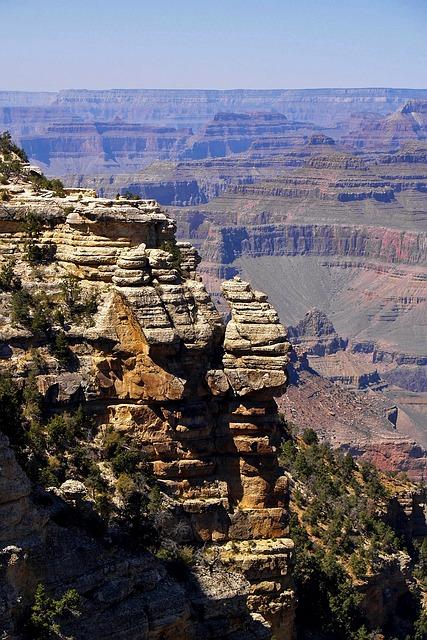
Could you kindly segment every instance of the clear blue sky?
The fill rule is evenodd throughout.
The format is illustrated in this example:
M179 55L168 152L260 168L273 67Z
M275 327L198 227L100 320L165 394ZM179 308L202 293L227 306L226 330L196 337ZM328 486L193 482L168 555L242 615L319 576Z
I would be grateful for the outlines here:
M272 88L386 86L427 88L427 0L64 0L0 0L0 89L54 90L65 88Z

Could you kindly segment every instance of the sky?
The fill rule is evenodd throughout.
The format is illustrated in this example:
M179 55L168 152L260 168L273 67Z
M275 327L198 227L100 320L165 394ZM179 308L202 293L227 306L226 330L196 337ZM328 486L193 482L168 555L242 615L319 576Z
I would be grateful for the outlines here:
M382 87L427 88L427 0L71 0L0 0L0 89L53 91L69 88L216 88L220 89L251 88Z

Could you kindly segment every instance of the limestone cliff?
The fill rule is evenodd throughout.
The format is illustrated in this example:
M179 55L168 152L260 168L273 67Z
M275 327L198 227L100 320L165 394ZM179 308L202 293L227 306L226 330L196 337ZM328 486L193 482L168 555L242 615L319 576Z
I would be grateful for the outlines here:
M65 621L65 632L80 640L91 638L134 640L169 638L293 638L294 596L290 569L293 545L286 531L287 480L280 470L276 450L281 438L281 423L273 396L286 388L287 336L266 296L238 278L223 284L223 293L230 306L231 319L225 327L196 271L199 256L189 243L174 243L174 224L154 201L98 199L86 191L69 191L56 196L53 189L32 186L30 166L25 168L29 178L12 176L0 188L3 195L0 210L0 255L3 277L0 295L0 366L2 375L10 374L19 388L27 389L31 378L50 413L58 414L81 403L95 422L83 447L94 452L104 436L112 432L136 444L159 489L170 539L197 549L197 559L184 579L176 577L163 562L146 551L115 544L112 530L103 535L87 526L86 514L96 505L78 476L68 475L60 487L40 489L31 484L18 464L6 437L2 436L0 454L0 536L1 540L0 625L5 640L24 638L26 616L38 582L57 596L73 586L82 597L82 616ZM96 459L95 467L117 502L117 488L104 464ZM96 300L85 317L64 311L77 308L79 298ZM25 313L16 308L26 299Z

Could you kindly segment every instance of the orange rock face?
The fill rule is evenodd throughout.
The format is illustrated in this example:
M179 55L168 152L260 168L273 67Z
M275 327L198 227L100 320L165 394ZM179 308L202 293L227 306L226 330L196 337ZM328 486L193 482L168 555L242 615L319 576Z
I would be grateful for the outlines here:
M289 345L286 334L266 296L238 279L224 283L224 294L230 305L231 319L226 327L195 271L198 260L194 249L184 242L171 252L165 249L164 240L170 238L173 223L152 203L114 203L89 198L86 204L78 199L75 209L66 219L59 211L54 214L50 228L42 232L55 237L60 262L44 272L48 288L57 292L62 278L71 273L79 278L81 285L95 288L99 303L91 326L71 326L72 348L77 364L74 371L38 375L39 388L67 403L67 394L83 395L99 416L101 430L109 428L131 434L134 441L142 448L162 491L167 495L169 516L175 521L178 543L205 545L207 555L213 552L244 585L247 609L262 629L284 640L292 637L294 602L291 575L293 542L287 538L286 517L287 482L278 464L277 451L281 438L281 423L274 397L286 388ZM27 334L18 348L11 346L8 368L19 367L33 338ZM6 253L12 242L20 253L22 236L17 222L15 236L8 232L4 245ZM3 308L8 312L8 299Z

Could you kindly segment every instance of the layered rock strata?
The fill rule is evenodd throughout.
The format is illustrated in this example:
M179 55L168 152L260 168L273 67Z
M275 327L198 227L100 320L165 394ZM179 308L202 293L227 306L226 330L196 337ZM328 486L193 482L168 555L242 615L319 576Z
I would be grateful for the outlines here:
M292 353L292 362L289 367L290 381L288 392L278 399L279 407L289 423L294 423L301 429L315 429L321 439L329 443L335 448L350 452L356 458L373 463L378 468L386 472L405 472L412 480L422 481L427 472L427 456L426 449L403 431L396 427L396 417L398 426L406 417L404 411L393 404L393 397L369 389L363 392L350 388L341 382L335 383L322 375L314 368L318 364L317 360L308 359L305 353L296 356L299 346Z
M165 159L176 156L180 149L186 148L186 142L192 135L191 129L160 126L150 126L130 122L93 122L92 119L84 123L74 121L69 117L62 122L51 122L47 127L22 135L21 143L27 150L30 158L52 174L59 173L70 173L83 169L86 173L105 172L113 174L119 170L137 171L154 160ZM59 114L61 119L65 114Z
M347 342L337 334L332 323L325 313L319 309L313 308L308 311L300 322L295 326L288 327L288 334L293 343L299 345L300 349L305 351L308 355L323 356L333 354L346 348Z
M355 115L349 119L348 131L343 137L342 142L349 144L359 149L375 149L396 150L410 141L425 141L427 129L427 100L409 100L396 111L383 117L373 113L367 114Z
M87 637L135 640L161 638L293 638L292 541L287 538L286 519L287 481L278 464L277 449L281 439L281 423L273 396L281 393L287 384L286 366L289 347L284 330L265 295L238 279L224 283L224 295L230 305L231 321L225 326L195 270L199 260L190 243L174 243L174 224L153 201L102 200L83 193L57 198L47 191L36 197L27 184L16 186L0 214L0 255L4 261L13 256L16 272L25 287L56 297L65 276L75 276L84 290L97 293L98 307L90 327L74 322L66 330L75 365L69 370L61 369L46 351L46 369L36 377L38 387L54 408L63 409L80 398L96 416L100 433L109 428L131 435L145 454L168 504L168 521L177 542L204 547L204 564L195 567L190 586L174 582L160 562L147 554L136 556L123 551L112 552L77 526L69 528L58 525L65 502L75 489L74 484L36 498L3 438L0 484L2 559L1 612L3 628L9 640L20 638L19 618L28 608L37 581L45 583L49 591L58 593L75 586L84 600L83 614L68 631L80 640ZM28 373L30 350L37 343L29 330L10 324L11 293L1 293L1 369L20 379ZM56 260L35 270L23 259L28 239L26 229L29 210L42 222L37 244L55 243Z

